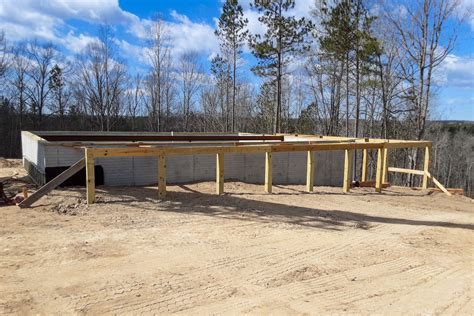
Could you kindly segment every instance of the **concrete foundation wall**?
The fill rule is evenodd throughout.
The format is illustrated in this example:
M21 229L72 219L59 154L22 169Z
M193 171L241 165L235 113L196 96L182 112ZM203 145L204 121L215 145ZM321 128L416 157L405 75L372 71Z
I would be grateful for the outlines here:
M44 172L45 164L45 147L43 143L39 142L37 138L33 136L33 137L23 132L21 136L22 146L22 156L23 160L27 159L30 163L34 165L39 171ZM22 164L25 166L25 163Z
M137 186L155 184L158 178L158 159L154 157L114 157L110 158L96 158L96 164L102 166L104 170L104 179L105 185L115 186L128 185ZM216 159L215 155L188 155L184 156L167 156L167 183L185 183L189 182L215 180L215 169ZM255 154L226 154L224 159L225 171L225 179L232 179L252 183L263 183L265 171L265 153ZM273 183L278 184L304 184L306 180L306 152L293 152L291 153L273 153ZM330 152L315 152L315 185L342 186L344 152L336 151ZM82 150L62 147L46 146L46 167L55 167L71 165L84 156Z
M136 186L156 184L158 177L158 157L113 157L111 158L96 158L95 164L102 166L104 173L104 184L111 186ZM184 156L167 156L167 183L186 183L198 181L215 181L216 155L188 155ZM53 142L45 143L39 142L26 136L23 142L23 156L38 167L38 171L44 171L44 167L59 167L70 166L85 156L83 149L55 145ZM265 154L261 153L254 154L226 154L224 161L225 179L230 179L253 183L263 183L265 171ZM273 184L304 184L306 180L306 152L291 152L289 153L273 153ZM324 151L315 153L315 185L342 186L344 155L343 151Z

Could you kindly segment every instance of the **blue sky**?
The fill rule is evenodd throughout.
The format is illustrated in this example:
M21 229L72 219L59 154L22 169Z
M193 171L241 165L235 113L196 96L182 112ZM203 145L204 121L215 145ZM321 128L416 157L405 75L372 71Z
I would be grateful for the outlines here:
M201 53L205 62L218 51L218 43L213 33L223 0L134 0L0 0L0 29L4 29L10 42L35 38L55 43L67 55L72 55L77 53L96 37L100 23L107 22L114 27L120 52L132 70L140 71L146 69L143 51L145 40L147 22L155 13L159 13L163 19L167 21L170 32L174 39L173 48L175 54L188 50L193 50ZM443 119L464 120L474 120L474 18L472 14L473 0L461 0L457 15L464 15L470 11L472 16L467 16L462 24L458 26L458 37L455 47L437 73L436 78L438 95L435 101L435 117ZM245 13L250 22L249 27L253 33L263 30L257 20L257 14L249 8L249 0L241 0ZM309 16L308 8L313 6L314 0L296 0L296 6L292 13L297 16ZM251 81L255 81L248 69L255 60L247 55L246 74ZM455 22L449 21L447 28L452 28Z

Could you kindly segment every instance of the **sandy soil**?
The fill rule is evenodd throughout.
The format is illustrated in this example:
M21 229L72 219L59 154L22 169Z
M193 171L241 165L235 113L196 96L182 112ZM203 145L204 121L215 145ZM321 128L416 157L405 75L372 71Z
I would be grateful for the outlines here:
M48 314L76 313L99 314L177 313L188 314L285 314L354 313L467 314L474 310L473 296L474 202L467 198L393 187L378 195L370 189L355 189L349 194L342 194L340 188L318 187L314 194L303 194L304 186L276 186L272 195L264 194L262 186L231 182L225 184L226 196L214 196L214 183L203 183L181 186L170 186L166 201L157 201L157 188L113 188L101 187L98 191L98 203L88 208L84 203L85 189L77 188L56 190L42 199L31 209L20 209L15 206L0 207L0 313L29 314L33 313ZM0 177L12 176L21 178L24 173L14 164L0 166Z

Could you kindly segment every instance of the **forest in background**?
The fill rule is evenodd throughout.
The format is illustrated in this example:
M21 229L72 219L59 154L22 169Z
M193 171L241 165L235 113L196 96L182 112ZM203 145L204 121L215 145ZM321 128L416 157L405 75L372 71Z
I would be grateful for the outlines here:
M0 32L0 157L21 157L20 130L151 131L294 133L304 133L358 137L409 139L425 139L433 141L432 173L447 187L465 188L467 195L473 196L474 162L474 124L470 122L445 123L437 121L433 113L438 87L435 81L436 72L455 45L456 35L454 29L445 25L452 19L458 2L449 0L428 0L403 2L403 11L387 4L373 9L373 3L361 0L326 2L316 0L311 19L297 18L286 13L294 7L294 0L279 0L255 1L251 3L266 31L260 34L250 34L241 6L237 0L227 0L224 4L215 34L220 41L220 53L212 57L209 69L205 68L204 56L192 50L177 56L171 54L172 38L159 14L150 22L146 44L147 71L138 72L120 55L112 25L102 25L98 31L96 40L75 56L65 56L54 44L35 40L24 42L8 42L4 32ZM389 165L420 169L422 151L409 149L393 151ZM259 78L258 84L247 78L242 70L246 50L256 59L251 71ZM419 178L390 174L390 182L403 185L419 185ZM360 167L355 173L355 180L360 176Z

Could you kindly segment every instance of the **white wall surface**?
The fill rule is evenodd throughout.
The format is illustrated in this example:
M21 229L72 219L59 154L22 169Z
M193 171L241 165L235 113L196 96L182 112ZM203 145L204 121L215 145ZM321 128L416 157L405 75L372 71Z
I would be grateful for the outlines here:
M152 157L114 157L110 158L96 158L96 164L103 167L105 185L116 186L131 186L148 185L157 183L158 173L158 158ZM188 155L184 156L167 156L167 183L183 183L199 181L215 180L215 155ZM52 143L45 145L26 138L23 143L23 156L36 163L41 171L46 167L70 166L80 159L84 157L84 149L60 146L56 146ZM253 183L263 183L265 171L265 154L261 153L254 154L226 154L224 159L225 169L225 179L233 179ZM306 152L292 152L290 153L273 153L273 184L304 184L306 180ZM315 153L315 185L321 185L342 186L343 172L344 153L340 151L324 151Z

